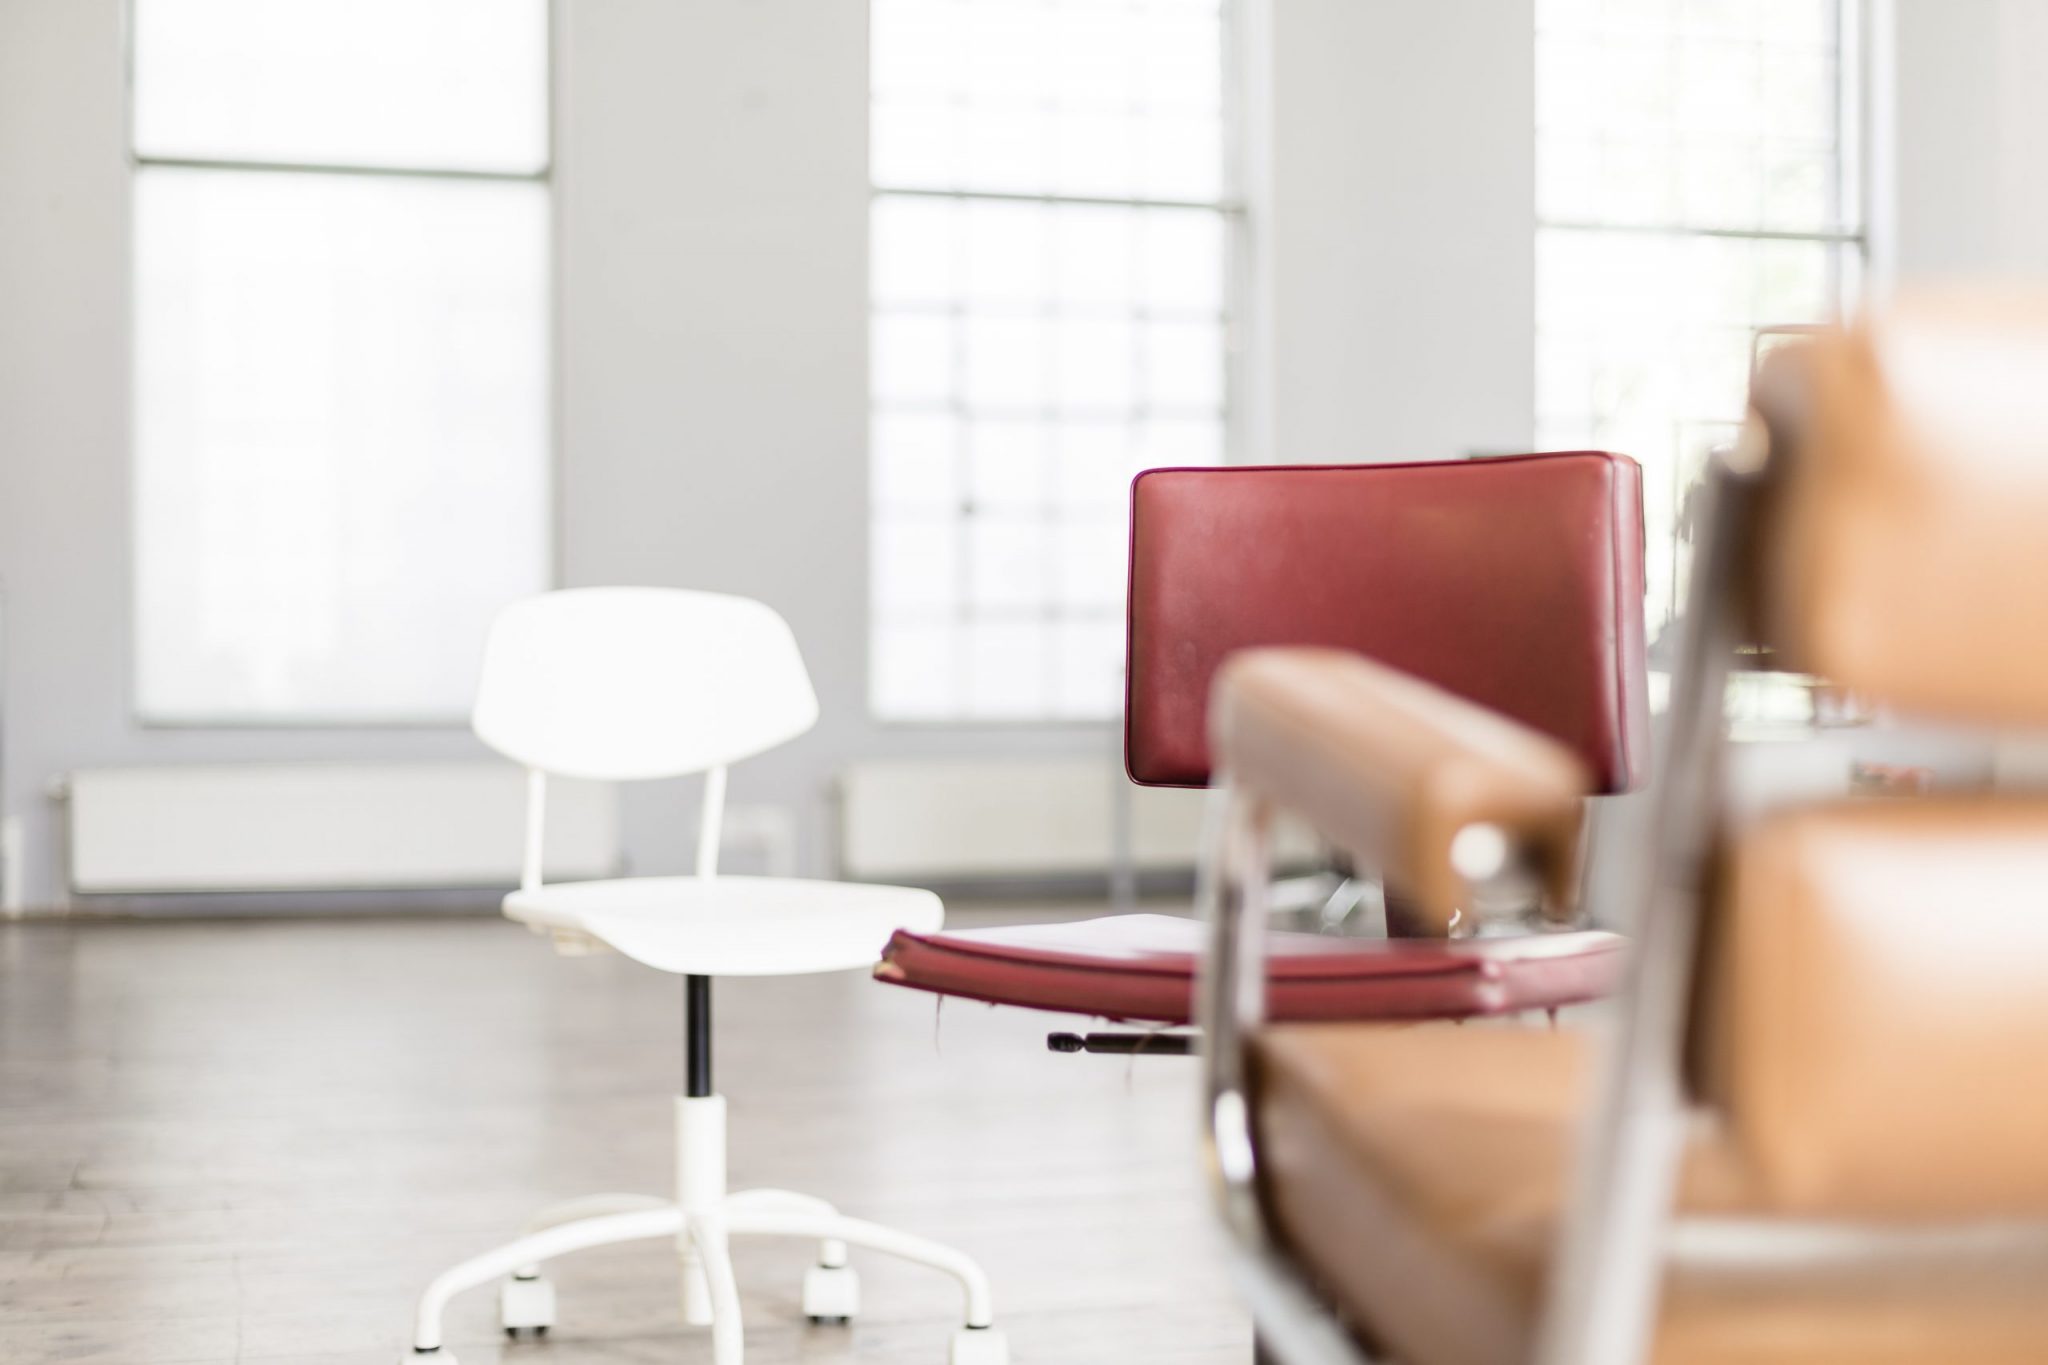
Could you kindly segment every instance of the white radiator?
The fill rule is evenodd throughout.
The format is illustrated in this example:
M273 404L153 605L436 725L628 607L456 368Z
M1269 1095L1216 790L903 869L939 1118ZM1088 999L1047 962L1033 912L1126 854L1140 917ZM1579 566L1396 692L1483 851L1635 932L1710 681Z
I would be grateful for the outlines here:
M488 888L516 885L520 869L525 798L525 773L513 765L497 763L308 763L87 769L69 778L69 883L74 893L135 895L156 893ZM620 865L620 831L615 790L608 785L553 779L548 786L546 868L549 880L612 875Z
M842 874L862 880L948 881L999 878L1101 876L1117 869L1120 828L1127 830L1128 871L1178 871L1194 867L1207 793L1197 790L1137 787L1112 763L1087 757L957 760L890 760L855 764L843 774L839 849ZM1297 864L1315 856L1315 841L1298 830L1284 828L1276 835L1276 859Z

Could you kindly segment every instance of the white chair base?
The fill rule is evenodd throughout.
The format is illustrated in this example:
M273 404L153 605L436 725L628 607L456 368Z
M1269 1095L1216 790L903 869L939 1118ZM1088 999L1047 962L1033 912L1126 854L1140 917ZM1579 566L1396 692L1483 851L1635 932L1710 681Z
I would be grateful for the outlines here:
M1007 1343L994 1325L987 1275L965 1254L926 1239L841 1215L823 1199L781 1190L725 1191L726 1115L723 1096L676 1100L678 1196L674 1201L631 1194L600 1194L551 1207L532 1217L523 1236L448 1269L429 1285L417 1305L412 1350L401 1357L401 1365L455 1365L453 1353L442 1344L442 1315L452 1296L506 1276L500 1292L500 1322L508 1334L543 1334L554 1324L554 1286L540 1274L542 1262L587 1248L643 1239L673 1238L679 1259L682 1316L687 1323L711 1327L714 1365L743 1365L743 1337L740 1305L728 1245L732 1235L805 1237L819 1241L819 1259L804 1277L803 1309L815 1321L849 1320L859 1309L858 1279L847 1261L849 1246L863 1247L931 1267L957 1279L965 1297L964 1324L953 1337L948 1365L1008 1365Z

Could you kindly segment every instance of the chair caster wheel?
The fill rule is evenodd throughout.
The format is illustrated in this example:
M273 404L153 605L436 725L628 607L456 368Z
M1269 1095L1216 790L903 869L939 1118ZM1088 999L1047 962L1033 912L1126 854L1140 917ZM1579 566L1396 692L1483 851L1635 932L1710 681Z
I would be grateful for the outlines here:
M530 1332L536 1336L544 1335L554 1322L556 1305L554 1288L551 1281L541 1277L522 1278L514 1276L501 1283L499 1298L500 1322L507 1337L516 1339L523 1332Z
M832 1266L814 1265L806 1269L802 1293L802 1310L811 1323L821 1325L845 1325L859 1312L859 1283L857 1272L849 1266Z
M991 1327L965 1327L956 1332L952 1340L949 1355L949 1365L1008 1365L1009 1358L1006 1339L998 1328Z

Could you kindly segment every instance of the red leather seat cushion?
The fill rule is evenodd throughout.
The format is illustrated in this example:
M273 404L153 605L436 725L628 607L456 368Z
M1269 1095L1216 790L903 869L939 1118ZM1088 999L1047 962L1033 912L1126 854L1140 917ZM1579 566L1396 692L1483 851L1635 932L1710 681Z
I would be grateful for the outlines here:
M1630 790L1646 773L1648 738L1643 628L1643 539L1639 469L1628 458L1596 451L1423 464L1147 470L1134 481L1127 634L1126 766L1134 782L1157 785L1206 785L1209 774L1205 711L1213 672L1228 653L1257 645L1319 645L1358 651L1533 726L1567 744L1589 764L1600 792Z
M1268 1017L1293 1021L1472 1017L1581 1003L1611 993L1620 975L1623 939L1605 932L1579 931L1505 938L1449 940L1367 939L1275 931L1267 934ZM1007 1005L1168 1024L1189 1023L1196 967L1207 930L1195 920L1140 913L1073 922L926 934L897 931L874 975L893 984Z

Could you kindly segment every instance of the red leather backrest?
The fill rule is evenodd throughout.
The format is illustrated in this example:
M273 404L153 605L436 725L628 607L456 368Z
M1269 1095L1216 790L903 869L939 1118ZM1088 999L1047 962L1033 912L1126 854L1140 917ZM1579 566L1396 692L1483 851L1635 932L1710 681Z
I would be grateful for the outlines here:
M1598 791L1629 791L1646 777L1649 749L1645 670L1640 470L1628 457L1598 452L1569 452L1439 463L1146 470L1133 481L1124 751L1130 778L1147 785L1200 786L1210 779L1205 710L1212 676L1226 654L1254 645L1321 645L1358 651L1534 726L1573 748L1591 766Z

